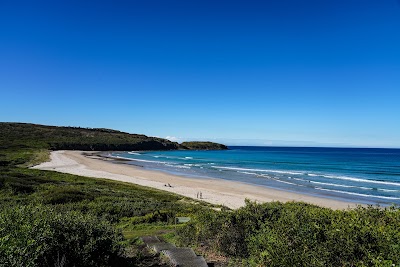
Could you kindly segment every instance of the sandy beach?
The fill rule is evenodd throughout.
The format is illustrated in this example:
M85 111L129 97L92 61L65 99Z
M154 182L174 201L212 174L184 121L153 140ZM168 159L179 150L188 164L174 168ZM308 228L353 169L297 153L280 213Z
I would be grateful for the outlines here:
M238 182L227 181L219 179L203 179L178 176L156 171L147 170L143 168L121 163L114 163L113 160L97 156L91 152L75 151L51 151L50 161L38 165L32 168L45 170L49 170L89 177L102 178L131 183L154 188L174 193L196 199L199 192L202 192L202 200L210 203L223 205L234 209L243 206L246 198L254 201L261 202L280 201L284 202L291 201L301 201L335 209L345 209L351 207L356 207L355 203L345 202L299 194L256 186ZM167 186L169 183L171 187Z

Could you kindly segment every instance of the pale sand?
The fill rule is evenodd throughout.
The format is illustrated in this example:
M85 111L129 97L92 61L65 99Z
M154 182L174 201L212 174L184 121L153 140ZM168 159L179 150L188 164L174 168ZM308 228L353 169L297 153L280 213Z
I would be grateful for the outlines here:
M118 164L110 162L106 159L102 158L83 155L84 151L55 151L50 154L51 161L32 167L38 169L49 170L89 177L103 178L132 183L174 193L195 199L198 192L202 192L202 200L210 203L223 205L234 209L244 206L244 201L246 198L254 201L261 202L280 201L284 202L291 201L301 201L335 209L344 209L357 206L353 203L351 203L299 194L241 183L216 179L207 179L193 178L178 176L156 171L152 171L126 164ZM168 183L173 187L165 187Z

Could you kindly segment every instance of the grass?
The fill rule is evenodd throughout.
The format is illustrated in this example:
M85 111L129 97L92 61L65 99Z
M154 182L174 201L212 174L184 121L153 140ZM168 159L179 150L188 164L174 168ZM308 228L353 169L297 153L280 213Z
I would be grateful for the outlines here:
M29 161L26 163L21 164L20 167L31 167L37 165L38 165L43 162L46 162L50 160L50 151L46 149L37 149L39 150L34 150L34 151L29 153Z
M107 180L90 178L50 171L46 171L16 167L12 168L2 168L0 176L0 199L7 199L21 204L36 203L48 205L54 205L63 210L79 210L83 212L91 212L101 216L106 217L113 221L117 221L122 218L129 217L134 218L132 222L157 222L163 220L168 216L173 216L178 213L181 214L189 214L202 208L202 206L193 204L184 200L186 198L174 194L156 190L150 188L127 183Z

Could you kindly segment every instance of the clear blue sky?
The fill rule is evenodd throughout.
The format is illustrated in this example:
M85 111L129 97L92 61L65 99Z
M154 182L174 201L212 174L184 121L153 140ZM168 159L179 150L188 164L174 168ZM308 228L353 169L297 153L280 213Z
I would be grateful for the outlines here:
M190 1L147 0L117 1L34 1L0 0L0 121L12 121L88 127L104 127L180 140L191 139L217 140L229 144L367 146L372 147L400 147L400 0L368 0Z

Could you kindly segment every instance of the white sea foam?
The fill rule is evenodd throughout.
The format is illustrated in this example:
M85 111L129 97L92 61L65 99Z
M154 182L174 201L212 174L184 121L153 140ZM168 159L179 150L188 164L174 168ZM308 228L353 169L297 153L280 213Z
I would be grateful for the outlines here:
M334 186L341 187L350 188L355 186L342 185L340 184L327 183L314 181L309 181L310 183L324 185Z
M400 186L400 183L394 182L379 181L375 180L370 180L352 177L345 176L327 175L308 173L293 171L283 171L279 170L263 169L255 169L247 168L233 167L213 166L213 168L230 170L249 171L261 172L276 173L283 174L298 175L302 175L307 174L307 176L318 177L322 177L332 179L344 180L363 183L368 183L379 184L396 186Z
M213 167L213 168L231 170L244 171L248 171L265 172L272 173L287 174L298 175L305 174L301 172L287 171L273 170L267 169L256 169L246 168L232 167L214 166Z
M185 157L185 159L193 159L193 157Z
M345 180L356 182L368 183L381 184L387 185L400 186L400 183L392 182L380 181L374 180L370 180L357 178L345 176L324 175L323 175L322 176L322 177L334 179Z
M238 171L238 173L246 174L250 175L261 176L260 174L256 173L249 172L243 171Z
M137 159L124 157L118 156L114 156L115 158L126 159L131 161L146 162L155 163L159 163L163 164L167 162L157 161L145 160L141 159Z
M184 164L184 166L192 166L199 167L202 165L200 164Z
M302 175L306 174L307 176L316 177L322 177L331 179L342 180L350 181L360 183L367 183L396 186L400 186L400 183L394 182L379 181L375 180L370 180L346 176L326 175L311 173L305 173L293 171L287 171L264 169L256 169L235 167L213 166L211 167L224 170L235 170L241 173L254 175L263 176L262 174L254 173L255 172L262 172L283 174L298 175ZM324 185L328 185L347 188L357 188L367 190L371 190L374 188L368 187L350 185L346 185L330 183L326 183L313 181L308 181L312 183ZM309 180L298 178L294 178L290 176L289 177L290 179L306 182ZM395 192L399 190L379 189L378 190L389 192Z
M242 172L238 171L238 173L248 174L253 175L260 175L258 173L252 172Z
M163 155L152 155L152 157L157 158L172 159L175 157L171 157Z
M389 192L399 192L400 190L383 189L379 188L376 190L380 191Z
M130 160L131 161L135 159L131 158L119 156L116 156L111 154L109 156L112 158L121 159Z
M362 194L360 193L351 192L336 190L327 189L323 188L316 188L316 189L324 191L328 191L333 192L347 194L351 195L355 195L364 197L375 198L387 199L396 200L400 200L400 198L396 197L381 196L377 195Z
M128 152L128 154L137 155L142 155L140 153L134 152Z
M357 188L368 190L373 190L373 188L365 187L359 187Z
M275 181L287 184L298 186L304 186L299 184L298 184L285 181L279 180L280 179L275 179Z
M338 184L328 183L313 181L308 181L311 183L325 185L338 187L351 188L358 188L367 190L371 190L374 188L364 187L359 187L355 186L347 185Z
M154 158L165 158L168 159L173 157L169 157L164 155L153 155Z
M165 166L173 167L175 168L188 169L192 169L188 166L179 165L165 164Z

